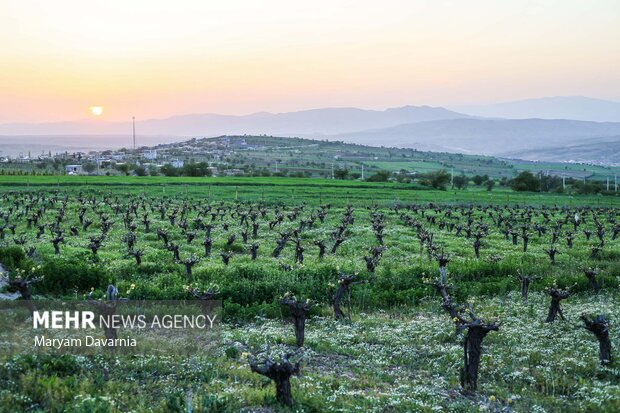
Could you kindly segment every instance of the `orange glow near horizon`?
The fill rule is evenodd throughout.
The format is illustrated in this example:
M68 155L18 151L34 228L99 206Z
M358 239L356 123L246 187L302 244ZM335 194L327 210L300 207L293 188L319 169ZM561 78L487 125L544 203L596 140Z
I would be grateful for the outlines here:
M499 2L495 0L449 1L445 0L339 0L308 2L292 2L284 0L209 2L199 0L171 1L72 0L25 0L4 5L0 20L0 123L74 120L84 118L84 108L92 106L92 97L106 103L105 120L125 120L135 114L143 119L193 113L245 114L260 111L282 112L321 107L350 106L366 108L385 108L409 104L443 106L476 103L485 103L555 95L582 95L620 101L620 4L615 0L564 0Z

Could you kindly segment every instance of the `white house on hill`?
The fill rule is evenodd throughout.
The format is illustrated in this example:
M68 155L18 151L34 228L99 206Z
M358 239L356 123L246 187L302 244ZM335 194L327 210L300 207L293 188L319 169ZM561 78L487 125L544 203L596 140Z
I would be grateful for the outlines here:
M82 165L65 165L65 172L70 175L74 175L81 174L82 172Z

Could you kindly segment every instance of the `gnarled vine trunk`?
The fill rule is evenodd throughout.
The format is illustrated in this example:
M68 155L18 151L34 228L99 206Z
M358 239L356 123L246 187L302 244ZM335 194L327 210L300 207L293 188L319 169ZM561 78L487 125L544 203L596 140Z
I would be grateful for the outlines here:
M599 315L595 318L591 319L584 315L580 318L583 320L586 329L594 334L599 343L599 357L601 364L609 364L612 362L611 343L609 336L609 324L605 319L604 315Z

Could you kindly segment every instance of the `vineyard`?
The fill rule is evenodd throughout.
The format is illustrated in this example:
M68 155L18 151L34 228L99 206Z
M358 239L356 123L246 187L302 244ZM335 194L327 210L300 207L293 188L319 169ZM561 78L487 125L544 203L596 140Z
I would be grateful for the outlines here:
M615 198L548 196L467 191L459 195L393 184L328 184L324 181L254 180L213 180L214 186L196 185L189 179L167 187L163 178L140 186L129 180L108 186L90 182L13 178L0 192L0 262L4 271L1 283L4 298L78 300L93 296L114 300L109 288L132 300L222 300L224 323L221 345L214 354L196 354L191 357L109 356L10 356L0 362L0 410L76 412L271 411L463 411L531 412L556 411L620 411L620 374L614 352L619 344L620 218Z

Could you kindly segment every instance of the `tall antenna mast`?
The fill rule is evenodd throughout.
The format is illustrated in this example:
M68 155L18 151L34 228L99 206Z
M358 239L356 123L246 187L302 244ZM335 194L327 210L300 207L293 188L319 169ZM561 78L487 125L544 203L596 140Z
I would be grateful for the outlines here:
M135 116L132 116L133 132L133 148L135 152L136 147L136 143L135 126Z

